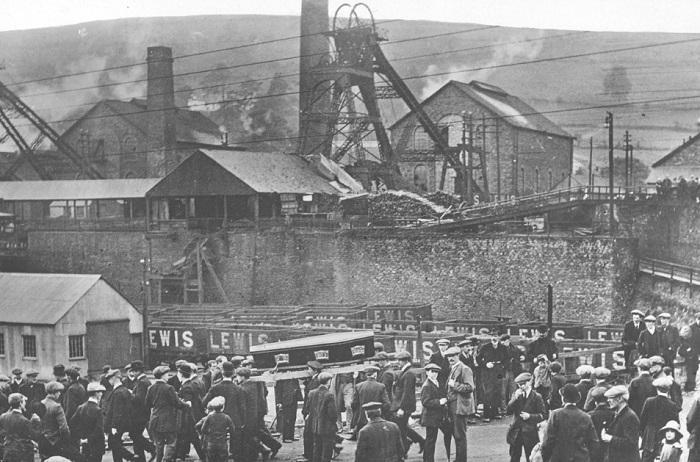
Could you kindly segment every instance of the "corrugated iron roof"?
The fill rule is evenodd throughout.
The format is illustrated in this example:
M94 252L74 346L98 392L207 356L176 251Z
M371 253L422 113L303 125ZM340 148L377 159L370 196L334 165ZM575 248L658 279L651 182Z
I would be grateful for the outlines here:
M7 201L71 200L144 198L146 194L160 179L156 178L132 178L128 179L76 180L30 181L10 181L0 182L0 198Z
M0 273L0 314L0 322L18 324L54 325L101 279L101 275L63 274L11 273Z
M331 186L330 182L314 171L310 164L298 156L279 153L239 151L218 151L203 149L201 151L238 178L258 193L286 193L299 194L322 193L338 195L339 191Z

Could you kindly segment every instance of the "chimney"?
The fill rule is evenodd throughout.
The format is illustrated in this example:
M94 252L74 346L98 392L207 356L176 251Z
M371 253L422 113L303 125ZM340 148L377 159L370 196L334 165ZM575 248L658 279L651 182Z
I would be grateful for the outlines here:
M316 85L323 78L313 72L313 68L323 61L327 61L326 55L329 51L329 40L324 33L329 31L329 19L328 14L329 4L328 0L302 0L300 23L300 63L299 98L299 143L298 153L302 155L312 154L319 151L319 144L327 137L327 129L324 121L306 119L304 113L313 97L313 92ZM330 92L326 92L322 100L314 102L314 112L330 112Z
M175 148L176 148L176 113L174 100L173 62L171 47L147 47L147 112L148 128L147 177L163 177L169 169L177 163Z

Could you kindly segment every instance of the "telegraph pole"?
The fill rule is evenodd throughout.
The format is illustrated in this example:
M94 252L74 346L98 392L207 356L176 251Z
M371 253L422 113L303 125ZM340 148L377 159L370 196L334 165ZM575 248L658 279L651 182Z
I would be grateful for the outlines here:
M630 185L630 174L631 170L630 159L630 142L631 138L628 130L626 130L624 137L625 161L625 188L628 188Z
M606 112L605 124L608 129L609 167L609 222L610 234L613 235L615 231L615 227L613 214L614 206L614 182L613 147L613 135L614 131L613 120L613 114L610 112Z
M589 179L588 183L591 188L593 185L593 168L592 164L593 150L593 137L590 137L589 142L589 161L588 165L589 175Z
M633 154L634 148L632 144L629 145L630 171L630 176L631 180L630 182L633 189L634 189L635 185L634 165L633 158Z

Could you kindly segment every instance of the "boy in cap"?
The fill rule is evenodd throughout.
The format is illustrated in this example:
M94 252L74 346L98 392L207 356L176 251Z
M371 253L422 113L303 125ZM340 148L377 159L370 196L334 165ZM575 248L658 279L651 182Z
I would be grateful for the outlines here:
M641 357L648 358L654 356L660 356L663 352L661 334L656 328L656 317L652 315L648 315L644 319L646 330L641 332L637 344L637 348Z
M605 460L619 462L640 462L638 443L640 432L639 421L638 416L627 406L627 401L629 397L627 389L624 385L616 385L607 390L604 395L607 399L609 408L615 413L612 421L608 426L601 431L601 441L603 445L605 456Z
M543 459L555 461L586 460L598 452L599 439L590 416L578 408L576 404L581 398L574 384L566 384L557 391L563 404L563 408L552 410L547 423L547 428L541 448Z
M225 404L225 398L218 396L212 399L207 405L208 415L204 417L196 424L195 428L200 434L202 439L202 443L205 449L207 462L227 462L229 454L227 444L227 436L233 439L235 430L232 419L223 412Z
M438 377L441 367L439 364L430 363L424 367L427 378L421 389L421 400L422 406L421 423L426 429L426 435L423 456L423 462L434 462L434 454L436 445L438 429L444 428L447 400L445 391L439 384ZM449 447L446 446L447 459L450 460ZM448 428L448 433L451 438L451 432ZM443 436L447 435L443 430Z
M680 345L680 337L678 328L670 324L671 315L667 312L659 314L660 325L658 328L661 338L662 355L665 361L666 366L673 368L675 359Z
M646 328L642 322L644 315L640 310L636 309L631 311L632 320L625 323L623 330L622 342L624 354L625 366L626 368L631 369L633 363L636 359L636 354L637 342L641 333Z
M679 408L670 399L668 394L672 383L672 377L662 377L654 380L653 385L656 389L658 395L648 398L645 402L639 419L642 432L642 443L641 448L643 452L642 462L653 462L656 456L658 443L657 433L668 421L673 420L679 422Z
M34 462L34 446L33 441L38 441L41 434L41 422L39 417L36 413L31 416L31 420L27 419L23 414L26 410L26 398L22 395L18 393L11 393L8 398L10 410L0 416L0 431L4 436L3 446L4 460L15 462Z
M61 456L72 460L76 458L80 459L78 448L74 447L70 439L70 432L63 409L60 404L60 398L64 388L62 383L55 381L51 381L46 386L47 396L40 402L44 406L41 412L42 431L43 437L40 438L39 445L39 450L42 457L42 460L52 456Z
M506 440L510 447L510 462L518 462L524 449L526 460L529 460L532 450L539 440L537 426L546 416L546 411L543 399L532 387L532 374L525 372L515 378L515 382L518 387L507 406L507 413L514 415L514 420L510 426L507 435Z
M579 382L575 385L581 397L580 401L577 404L579 408L583 410L585 402L585 398L587 397L589 390L594 386L592 376L594 372L594 368L592 366L584 364L579 366L576 370L576 374L579 378Z
M656 395L656 388L652 385L653 379L650 373L651 361L647 358L639 358L635 363L639 371L639 375L630 382L629 389L629 399L628 404L630 407L638 416L641 415L642 408L647 398L651 397Z
M23 370L20 368L15 368L11 371L13 376L10 384L10 388L12 393L19 393L19 388L27 382L22 378Z
M364 403L362 410L363 410L369 423L359 431L357 446L354 460L357 462L401 462L404 458L405 449L399 428L395 423L387 421L381 418L381 412L382 403L376 402Z
M100 404L103 394L106 390L104 386L96 382L92 382L88 384L86 392L88 397L86 402L78 406L72 418L69 420L72 437L79 440L88 440L82 448L83 455L85 458L86 462L101 462L105 451L102 410Z
M379 402L383 404L383 414L388 415L390 404L385 385L377 381L377 375L379 368L374 365L367 365L364 370L366 380L357 385L357 390L354 396L353 407L361 410L363 405L369 402ZM361 412L357 419L357 426L353 429L356 434L367 422L366 416Z

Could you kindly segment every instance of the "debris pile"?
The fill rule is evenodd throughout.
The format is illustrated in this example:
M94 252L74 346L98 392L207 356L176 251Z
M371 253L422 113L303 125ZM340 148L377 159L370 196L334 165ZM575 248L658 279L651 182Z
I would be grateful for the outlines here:
M372 222L403 220L432 219L437 219L447 212L448 208L437 204L417 194L404 191L396 191L390 190L369 197L369 217Z
M440 191L436 191L425 196L427 199L435 204L448 208L448 207L452 207L453 210L460 207L459 206L463 203L462 199L458 196Z

